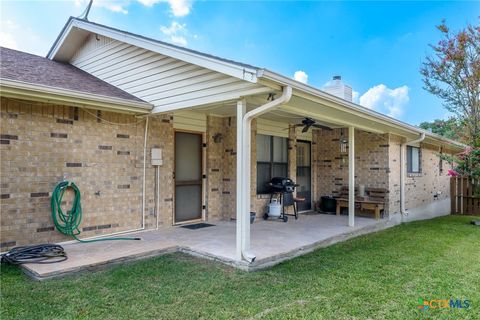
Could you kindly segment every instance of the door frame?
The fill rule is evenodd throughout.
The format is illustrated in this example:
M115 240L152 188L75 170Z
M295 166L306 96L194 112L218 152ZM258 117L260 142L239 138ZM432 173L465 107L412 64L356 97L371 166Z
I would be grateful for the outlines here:
M174 129L173 146L174 151L173 156L173 175L172 179L173 183L173 192L172 215L172 225L175 226L189 224L197 222L201 222L206 221L206 181L206 173L205 175L206 167L206 154L205 150L206 142L205 143L206 136L205 132L189 130L178 129ZM176 185L175 181L176 171L176 132L180 133L184 133L195 134L201 136L201 157L200 155L201 163L201 201L202 199L201 208L202 208L201 217L199 218L186 221L177 222L175 218L176 218L176 210L175 206L176 194Z
M310 197L311 201L310 202L310 207L312 207L308 210L297 211L300 213L309 212L313 210L313 184L313 160L312 145L312 141L298 139L297 142L303 143L308 143L310 146ZM296 166L295 170L297 171L298 165L296 162ZM297 153L297 149L296 147L296 151ZM294 155L297 156L297 155L298 154Z

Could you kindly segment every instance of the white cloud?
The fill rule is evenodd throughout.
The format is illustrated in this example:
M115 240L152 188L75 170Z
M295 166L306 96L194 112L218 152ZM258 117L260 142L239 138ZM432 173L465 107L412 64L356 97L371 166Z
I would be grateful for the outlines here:
M193 0L135 0L147 7L151 7L158 3L167 3L173 16L178 17L183 17L188 15L191 11ZM119 13L128 14L128 10L126 9L133 0L95 0L93 3L93 7L103 8L111 11ZM78 7L82 7L86 8L90 0L74 0L74 4Z
M182 46L187 46L187 41L186 36L188 33L188 31L186 27L186 24L181 24L175 21L173 21L168 27L166 26L162 26L160 27L160 31L165 35L168 40L169 41L175 44Z
M362 106L384 113L392 117L399 117L403 113L403 109L409 101L409 89L407 86L403 86L393 89L389 88L383 84L375 86L371 88L360 97L359 101Z
M114 4L106 6L107 9L111 11L125 14L129 14L127 13L129 12L120 5L112 5Z
M171 10L174 16L178 17L182 17L187 15L190 13L191 7L191 2L187 0L168 0L169 5L170 3Z
M186 24L181 24L175 21L173 21L169 27L163 26L160 27L161 32L166 35L171 36L169 35L174 35L180 32L185 32L186 30Z
M306 84L308 81L308 74L303 71L299 70L294 73L294 78L295 80Z
M7 32L1 31L0 32L0 46L12 49L18 49L18 45L12 34Z
M158 3L162 2L166 2L169 4L171 12L175 17L182 17L186 16L190 13L192 4L192 0L137 0L141 3L146 6L150 7Z
M159 2L161 1L159 0L139 0L137 1L144 5L150 7Z
M170 39L172 43L182 46L186 47L188 43L187 42L186 38L182 36L171 36Z
M128 14L128 10L125 8L129 5L129 1L125 0L120 1L116 0L94 0L92 6L94 7L103 8L113 12L125 14ZM89 2L89 0L75 0L74 2L76 7L84 7L86 8Z
M9 48L14 49L18 49L18 44L16 38L15 40L15 35L18 31L19 27L14 21L7 19L6 20L2 20L0 23L0 46Z
M0 19L0 44L1 46L23 51L42 56L46 54L50 46L50 42L38 35L36 30L32 30L31 28L21 25L10 19Z

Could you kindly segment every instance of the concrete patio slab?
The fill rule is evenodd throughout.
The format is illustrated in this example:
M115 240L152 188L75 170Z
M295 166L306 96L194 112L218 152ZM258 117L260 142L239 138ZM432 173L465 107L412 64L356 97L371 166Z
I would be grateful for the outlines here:
M68 256L68 261L52 264L26 264L22 266L25 272L34 279L40 280L64 276L73 273L98 270L113 265L174 252L183 252L200 257L214 260L248 271L257 270L271 266L322 247L360 235L384 229L394 225L385 220L377 221L373 219L357 217L353 228L347 226L347 216L339 216L320 214L302 215L298 220L290 219L286 224L280 220L266 221L258 221L251 226L251 250L257 257L253 263L240 262L235 260L235 248L236 230L235 221L220 221L212 222L215 226L194 230L178 227L164 227L159 229L132 233L128 236L143 238L139 241L110 241L86 243L68 243L63 245Z

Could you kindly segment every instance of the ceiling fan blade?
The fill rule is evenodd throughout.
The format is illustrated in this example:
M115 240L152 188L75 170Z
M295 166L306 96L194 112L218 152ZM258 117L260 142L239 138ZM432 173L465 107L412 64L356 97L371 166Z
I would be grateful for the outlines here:
M332 131L332 127L331 129L330 127L318 124L314 124L313 127L320 128L325 130Z
M293 124L295 125L290 125L290 126L283 129L281 130L289 130L291 128L303 127L305 125L303 124Z
M308 131L310 127L310 125L305 125L303 129L302 128L302 133L304 133Z
M308 118L306 118L302 120L302 124L305 125L312 126L310 125L315 124L315 120L312 119L307 117Z

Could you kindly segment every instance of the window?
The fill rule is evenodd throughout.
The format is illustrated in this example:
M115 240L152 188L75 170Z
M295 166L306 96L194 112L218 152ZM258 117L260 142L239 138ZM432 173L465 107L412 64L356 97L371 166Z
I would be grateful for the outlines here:
M421 172L420 163L420 148L411 146L407 146L407 172L410 173L419 173Z
M288 143L287 138L272 136L262 135L258 134L256 138L257 146L257 194L264 194L269 192L269 188L268 184L272 177L287 177L288 173Z

